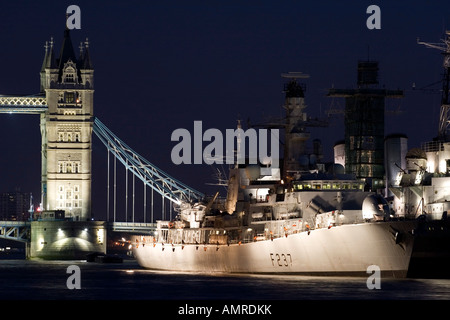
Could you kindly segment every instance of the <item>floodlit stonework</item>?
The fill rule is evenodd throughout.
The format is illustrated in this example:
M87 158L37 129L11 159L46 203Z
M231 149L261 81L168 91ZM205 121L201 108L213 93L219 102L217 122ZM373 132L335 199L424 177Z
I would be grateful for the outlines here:
M53 40L45 45L46 52L41 71L41 93L45 95L48 107L46 113L41 113L42 157L42 210L65 210L65 218L71 218L75 221L82 221L91 218L91 163L92 141L93 111L93 70L89 54L89 45L88 41L81 43L79 57L75 56L73 47L71 42L69 30L65 30L64 38L59 57L55 56L53 46Z

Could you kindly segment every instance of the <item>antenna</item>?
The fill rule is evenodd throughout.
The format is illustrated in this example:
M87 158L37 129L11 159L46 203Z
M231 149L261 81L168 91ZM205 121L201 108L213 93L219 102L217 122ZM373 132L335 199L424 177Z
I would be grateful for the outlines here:
M297 79L305 79L311 77L307 74L305 74L301 72L289 72L287 73L282 73L281 76L282 78L289 79L288 83L285 83L283 92L287 92L287 95L291 94L298 95L303 97L304 91L306 90L306 86L305 84L301 84L297 82Z

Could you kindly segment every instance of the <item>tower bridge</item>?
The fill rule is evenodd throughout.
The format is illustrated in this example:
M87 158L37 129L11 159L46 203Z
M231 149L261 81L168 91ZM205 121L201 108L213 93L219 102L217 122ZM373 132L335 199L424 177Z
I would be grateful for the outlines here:
M94 89L94 69L90 56L88 39L80 44L80 53L76 57L70 35L70 30L66 28L61 48L58 57L55 53L53 38L45 43L45 54L40 73L40 90L39 94L18 96L8 95L0 95L0 113L35 114L40 115L41 149L41 203L38 212L34 212L29 221L0 221L0 238L10 239L27 243L27 256L58 259L79 259L91 252L106 252L106 239L108 231L151 233L155 227L153 212L153 190L161 196L163 213L167 205L164 201L168 201L172 213L172 206L200 201L204 195L170 176L145 159L123 142L98 119L94 117L93 99ZM116 208L116 175L114 171L114 205L113 216L110 220L109 163L111 153L114 159L114 170L116 169L116 159L123 164L127 172L127 193L128 191L128 171L133 175L133 203L135 176L144 183L144 202L146 195L145 188L151 188L151 213L150 222L139 222L135 218L134 207L131 221L117 221ZM106 221L92 221L92 132L96 135L106 148L108 153L108 188L107 217Z

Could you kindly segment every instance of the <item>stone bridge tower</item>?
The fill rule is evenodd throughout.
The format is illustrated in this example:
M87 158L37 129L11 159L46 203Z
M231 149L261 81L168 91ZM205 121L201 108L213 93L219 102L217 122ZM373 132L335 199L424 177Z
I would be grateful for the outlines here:
M70 30L66 29L59 56L55 56L53 39L45 45L45 55L40 74L41 84L40 82L41 93L46 97L48 109L45 113L41 114L40 127L42 138L42 177L41 181L42 203L42 210L65 210L65 217L71 217L76 221L88 220L91 216L91 164L93 113L93 69L89 53L89 44L87 40L79 46L80 54L76 57L70 36Z

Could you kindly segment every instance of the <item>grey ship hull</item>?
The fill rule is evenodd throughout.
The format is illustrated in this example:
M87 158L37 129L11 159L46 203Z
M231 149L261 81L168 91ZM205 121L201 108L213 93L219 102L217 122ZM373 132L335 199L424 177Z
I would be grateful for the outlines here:
M393 277L406 277L408 270L414 242L413 231L416 223L412 221L393 221L391 222L377 222L345 225L302 232L275 239L228 245L198 244L169 244L145 242L142 236L135 237L133 251L139 264L144 268L162 270L186 272L227 273L255 273L322 275L368 276L367 270L369 266L375 265L380 268L382 276Z

